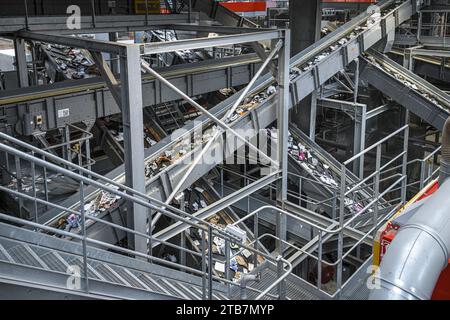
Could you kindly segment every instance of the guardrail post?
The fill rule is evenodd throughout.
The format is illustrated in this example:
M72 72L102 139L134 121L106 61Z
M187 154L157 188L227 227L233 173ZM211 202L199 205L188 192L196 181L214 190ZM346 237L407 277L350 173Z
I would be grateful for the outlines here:
M22 177L21 162L19 157L15 156L14 159L15 159L16 179L16 184L17 190L18 192L22 192ZM19 216L23 218L22 213L23 203L23 199L21 198L20 197L18 201L19 203Z
M89 292L88 268L87 257L87 245L86 236L87 238L86 229L86 222L84 206L85 205L84 200L84 184L82 180L80 180L80 204L79 209L80 207L81 221L82 233L83 237L82 241L83 259L83 274L85 281L85 292ZM82 159L81 158L81 151L78 156L79 163L81 163ZM83 176L83 174L80 170L79 174Z
M45 201L48 202L49 198L48 194L48 190L47 173L47 168L45 167L43 167L43 173L44 185ZM42 160L45 161L46 161L46 159L45 155L42 155ZM46 210L48 210L48 206L46 203L45 206Z
M408 127L406 127L404 132L403 151L404 153L402 163L402 176L406 178L402 181L401 198L402 204L406 204L407 189L406 191L407 185L407 171L408 153L409 131L409 114L409 110L405 110L405 123Z
M255 251L258 251L259 247L259 213L258 211L255 215L254 220L254 231L255 243L254 248L255 246ZM254 268L256 269L258 266L258 256L256 252L254 255Z
M278 298L279 300L283 300L286 299L285 279L278 284ZM278 278L281 278L283 276L284 268L284 267L281 254L276 258L277 262L277 274Z
M322 232L323 231L319 230L318 238L319 242L318 254L317 273L318 271L317 283L317 287L320 291L321 290L322 274Z
M213 236L212 229L211 225L208 225L208 299L211 300L213 299L213 251L212 253Z
M374 228L377 224L379 211L379 206L378 199L379 197L380 179L381 155L381 144L378 144L376 150L376 174L374 178L374 197L377 201L374 204L373 224ZM373 236L375 237L377 231L376 228L373 231Z
M343 229L345 209L346 177L346 169L345 165L341 165L341 179L340 192L339 221L339 225L340 231L338 235L338 246L337 250L338 255L337 274L337 282L336 280L338 295L339 298L342 285L343 255Z
M423 160L421 160L420 167L420 190L423 190L424 186L425 176L425 161Z
M302 195L301 197L302 187L302 178L301 176L297 177L299 178L298 181L298 187L299 201L299 205L301 208L301 201Z
M202 299L205 300L206 300L206 232L203 230L201 231L202 235L202 244L201 242L202 248Z
M225 279L228 280L230 279L230 243L228 239L225 239ZM231 296L231 288L230 284L227 283L228 298L229 297Z
M38 218L38 209L37 202L36 197L37 199L36 186L36 175L35 164L32 160L31 162L31 166L32 184L33 191L34 205L34 212L35 222L38 223L39 223ZM35 156L34 151L32 151L31 154L33 157Z

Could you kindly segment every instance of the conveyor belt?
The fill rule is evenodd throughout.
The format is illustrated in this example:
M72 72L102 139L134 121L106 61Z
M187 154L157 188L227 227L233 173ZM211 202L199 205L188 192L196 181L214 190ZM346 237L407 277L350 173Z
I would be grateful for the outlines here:
M291 59L292 72L291 77L291 105L300 101L319 87L363 52L379 41L386 34L393 31L400 24L407 20L414 12L413 4L416 1L404 1L400 3L393 1L386 1L380 4L383 14L379 20L373 22L369 14L363 14L325 37L320 41ZM276 119L276 95L272 94L258 104L244 110L232 124L233 128L258 129L266 127ZM171 164L147 180L147 193L151 196L163 199L184 173L187 165L182 161ZM146 163L155 162L166 151L172 151L180 148L180 141L169 138L165 138L159 143L146 151ZM202 163L184 183L183 188L189 186L215 166L215 164L207 165ZM269 74L259 79L249 95L253 96L273 85L273 79ZM223 114L236 99L235 95L210 110L217 116ZM124 183L123 167L119 167L107 176ZM76 195L67 200L65 205L72 208L77 206L78 196ZM200 124L195 127L191 122L184 127L189 133L193 133L195 128L199 128ZM50 223L62 213L54 212L48 214L48 222ZM208 128L208 119L204 116L200 116L201 127ZM95 197L96 193L95 189L88 189L86 193L90 197ZM164 240L165 231L158 235ZM370 24L366 24L370 19Z
M364 64L362 67L361 77L365 79L372 85L403 106L437 129L441 131L446 120L450 115L450 96L445 93L422 78L391 60L386 56L375 51L370 50L367 56L363 58Z
M301 158L291 149L289 156L290 169L299 174L306 173L309 177L317 182L317 184L310 184L313 188L317 188L320 193L325 195L326 199L334 196L339 195L341 182L341 164L327 152L314 142L309 139L303 132L291 124L289 129L293 139L293 144L303 147L304 151L300 152L302 156ZM346 214L356 214L369 203L373 192L367 186L363 187L345 198L345 204ZM359 180L353 173L347 172L346 182L350 185L356 184ZM293 182L298 184L298 179L291 177ZM335 202L339 203L339 196ZM328 205L332 205L331 201Z
M88 120L95 120L101 117L121 113L119 109L103 80L99 78L72 80L53 84L0 92L0 116L4 116L8 124L14 127L18 121L21 121L24 135L30 135L36 132L52 130L62 126ZM225 88L247 84L254 74L255 70L260 63L260 59L254 54L226 58L218 60L211 60L183 65L179 65L160 69L161 74L180 87L190 96L195 96L219 90ZM144 106L150 106L181 99L180 97L169 89L162 85L151 76L143 74L143 98ZM33 119L38 115L43 116L43 125L39 127L32 121L25 121L21 118ZM25 104L32 107L25 114L30 117L19 116L19 106ZM58 117L58 110L66 110L64 117Z
M414 73L426 78L433 79L446 82L450 82L450 63L446 63L441 59L436 57L430 56L413 55L413 61ZM402 64L404 57L404 52L402 49L394 48L389 52L389 56L393 58L397 63Z

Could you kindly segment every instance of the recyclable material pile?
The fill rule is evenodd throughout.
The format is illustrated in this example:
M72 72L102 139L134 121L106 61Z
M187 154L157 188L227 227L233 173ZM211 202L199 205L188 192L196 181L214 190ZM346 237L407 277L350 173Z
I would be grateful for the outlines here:
M66 46L53 44L42 44L41 49L46 54L48 59L51 61L55 68L55 71L64 75L65 79L80 79L98 76L99 73L88 51L82 49L78 49Z

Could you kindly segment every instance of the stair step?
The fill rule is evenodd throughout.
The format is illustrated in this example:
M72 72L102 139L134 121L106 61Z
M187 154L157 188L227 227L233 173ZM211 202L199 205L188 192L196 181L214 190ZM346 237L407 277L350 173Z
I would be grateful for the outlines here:
M49 268L51 270L57 271L65 273L68 271L68 266L70 266L66 263L63 263L57 256L56 257L53 251L49 251L44 249L36 248L35 250L40 257L46 264Z
M4 247L0 244L0 260L11 262L13 262L13 260L12 258Z
M160 284L160 282L158 278L154 279L153 276L145 273L142 273L138 275L135 273L142 282L143 282L149 287L156 292L158 292L165 295L172 296L173 296L170 291Z
M16 245L18 246L11 247L8 251L8 252L14 261L15 262L19 264L31 266L39 268L44 268L40 262L34 257L32 256L24 246L25 245Z
M100 280L107 280L98 273L97 273L95 269L93 269L89 263L89 259L88 261L88 266L87 264L88 272L88 278L90 278ZM75 259L71 260L71 264L69 265L74 265L79 267L80 269L80 274L83 275L84 275L84 264L82 258L76 257Z
M166 290L170 292L171 292L172 295L183 299L189 299L189 297L185 294L171 282L166 279L162 278L160 278L160 284L165 287Z
M150 288L144 284L140 280L127 270L123 268L115 266L110 266L117 274L133 287L147 290Z
M131 288L131 285L109 266L107 264L99 263L93 268L100 273L105 280L111 282L123 285L130 286Z
M193 286L186 285L188 284L177 283L177 285L179 288L181 290L191 298L191 299L196 300L201 300L202 298L201 294L200 294L192 289Z

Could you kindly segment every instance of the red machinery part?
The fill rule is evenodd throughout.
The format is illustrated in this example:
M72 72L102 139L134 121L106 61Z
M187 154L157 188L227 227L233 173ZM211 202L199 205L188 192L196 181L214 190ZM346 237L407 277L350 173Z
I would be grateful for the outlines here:
M236 12L255 12L266 11L266 1L258 1L244 2L240 1L242 2L221 2L220 5L225 7L230 10Z
M220 2L220 5L225 7L234 12L262 12L266 11L268 1L232 1L228 2ZM323 3L376 3L376 0L322 0Z

